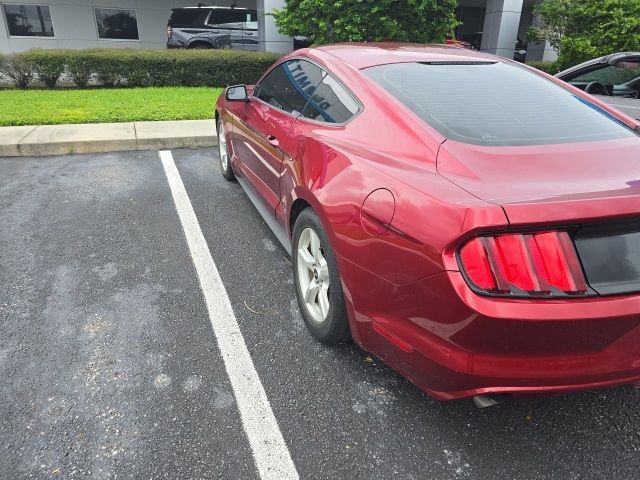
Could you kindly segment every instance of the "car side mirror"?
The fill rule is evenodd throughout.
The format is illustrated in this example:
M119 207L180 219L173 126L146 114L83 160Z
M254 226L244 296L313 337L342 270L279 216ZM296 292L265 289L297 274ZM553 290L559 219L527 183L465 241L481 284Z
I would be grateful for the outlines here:
M245 85L236 85L234 86L230 86L226 89L225 96L226 100L231 101L242 101L247 102L249 99L246 87Z

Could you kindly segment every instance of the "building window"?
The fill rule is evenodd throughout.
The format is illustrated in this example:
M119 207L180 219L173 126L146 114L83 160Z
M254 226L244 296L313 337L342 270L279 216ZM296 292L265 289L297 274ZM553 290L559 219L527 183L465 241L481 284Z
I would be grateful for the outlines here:
M139 40L138 28L136 14L135 10L124 9L96 8L95 12L98 36L101 39L134 40Z
M10 36L49 37L54 37L54 32L49 6L14 4L4 4L3 7Z

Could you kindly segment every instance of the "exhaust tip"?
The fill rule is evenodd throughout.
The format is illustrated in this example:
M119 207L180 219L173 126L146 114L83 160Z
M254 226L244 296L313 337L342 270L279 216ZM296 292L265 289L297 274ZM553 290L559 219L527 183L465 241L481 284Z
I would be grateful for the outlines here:
M473 403L476 408L482 409L494 406L498 404L503 402L508 396L507 394L499 394L497 395L479 395L473 397Z

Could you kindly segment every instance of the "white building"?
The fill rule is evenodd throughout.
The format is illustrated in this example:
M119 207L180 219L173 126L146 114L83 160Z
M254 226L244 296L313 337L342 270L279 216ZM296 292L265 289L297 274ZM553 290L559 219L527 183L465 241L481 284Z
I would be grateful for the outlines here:
M140 48L166 48L166 26L172 8L197 5L199 1L189 0L0 0L0 52L7 53L37 48L82 48L105 47ZM533 21L533 5L541 0L460 0L458 15L462 22L457 33L459 39L473 41L484 51L509 57L513 55L517 38L526 38L526 31ZM286 52L293 48L292 40L279 34L276 29L271 16L264 14L284 5L284 0L208 0L207 4L222 6L234 5L258 10L260 49L277 52ZM555 53L544 45L530 45L527 60L555 59Z

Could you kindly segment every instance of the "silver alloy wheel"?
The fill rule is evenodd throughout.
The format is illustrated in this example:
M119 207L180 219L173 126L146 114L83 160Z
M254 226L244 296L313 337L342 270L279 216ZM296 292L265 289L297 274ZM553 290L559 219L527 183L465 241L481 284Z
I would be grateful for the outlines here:
M222 120L220 120L218 126L218 139L219 155L222 168L225 173L228 167L228 157L226 139L224 131L224 128Z
M297 267L298 283L307 311L314 322L321 323L325 321L329 312L330 284L329 268L323 253L320 240L314 229L306 228L300 233L297 252Z

